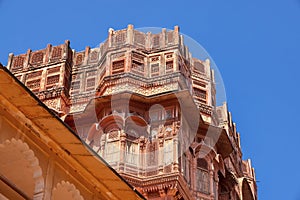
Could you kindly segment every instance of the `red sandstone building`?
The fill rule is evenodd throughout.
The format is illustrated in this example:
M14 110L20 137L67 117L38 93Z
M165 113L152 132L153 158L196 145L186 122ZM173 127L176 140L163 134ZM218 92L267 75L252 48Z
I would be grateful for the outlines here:
M25 54L15 56L10 54L7 68L46 105L69 126L75 131L80 138L84 141L130 184L148 199L221 200L257 200L257 191L254 171L249 160L243 162L240 141L240 137L225 104L216 107L216 91L213 71L208 59L204 61L193 57L186 46L177 26L172 30L168 31L164 29L158 34L140 32L129 25L126 29L115 31L110 28L107 40L95 49L87 47L85 51L77 52L71 49L69 41L57 46L48 45L46 49L35 51L28 50Z

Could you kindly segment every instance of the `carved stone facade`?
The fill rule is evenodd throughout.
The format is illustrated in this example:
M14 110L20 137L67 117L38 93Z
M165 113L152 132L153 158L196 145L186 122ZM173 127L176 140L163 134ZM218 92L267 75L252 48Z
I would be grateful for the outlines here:
M64 199L69 200L113 200L129 199L140 200L144 198L127 183L108 166L103 161L98 154L88 148L87 144L83 143L77 135L58 118L56 114L49 109L36 97L5 68L0 63L0 176L0 200L60 200Z
M243 161L240 143L240 136L236 129L226 105L216 107L216 91L213 72L208 59L203 61L193 57L186 46L177 26L172 30L163 29L160 33L144 33L134 29L131 24L126 29L115 31L110 28L107 40L95 48L87 47L84 51L78 52L71 50L69 42L55 47L49 46L45 49L16 56L10 55L7 67L50 108L56 112L87 144L104 159L125 179L148 199L157 199L245 200L257 200L257 193L255 175L250 161Z

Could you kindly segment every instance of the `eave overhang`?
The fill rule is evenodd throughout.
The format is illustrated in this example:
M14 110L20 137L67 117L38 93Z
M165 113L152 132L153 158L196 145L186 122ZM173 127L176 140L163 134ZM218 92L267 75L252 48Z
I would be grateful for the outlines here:
M97 190L107 199L136 199L136 200L145 198L131 186L97 154L86 144L82 141L76 133L67 125L52 111L44 104L25 86L6 68L0 64L0 95L4 98L2 104L9 104L16 114L23 117L24 123L36 131L38 137L52 149L57 152L57 155L67 162L81 174L87 177Z

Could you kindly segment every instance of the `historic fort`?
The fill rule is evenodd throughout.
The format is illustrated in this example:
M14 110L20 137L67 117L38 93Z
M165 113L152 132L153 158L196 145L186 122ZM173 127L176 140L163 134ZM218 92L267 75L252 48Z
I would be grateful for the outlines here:
M57 46L48 45L45 49L34 51L30 50L20 55L9 54L7 67L1 67L0 74L0 154L0 170L1 181L0 192L4 199L64 199L118 199L181 200L257 200L257 189L254 170L249 160L242 160L240 136L225 103L217 107L214 72L209 59L203 60L192 57L177 26L172 30L163 29L158 33L145 33L134 29L131 24L126 29L118 30L109 29L107 39L96 48L86 47L84 51L77 51L72 49L69 41ZM24 175L19 171L18 166L24 166ZM17 152L29 151L26 155ZM26 160L30 154L31 161ZM7 164L7 160L11 160L11 164Z

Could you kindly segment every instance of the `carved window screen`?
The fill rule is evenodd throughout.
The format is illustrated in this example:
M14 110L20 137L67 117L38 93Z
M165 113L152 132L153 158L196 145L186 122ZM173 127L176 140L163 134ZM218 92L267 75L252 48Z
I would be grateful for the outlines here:
M154 63L156 64L151 64L151 77L159 76L159 63Z
M124 72L124 68L125 68L124 64L125 64L124 60L120 60L118 61L114 61L112 64L112 74L115 74Z
M128 163L132 165L137 165L138 163L138 154L139 156L138 148L138 144L130 141L127 141L126 144L126 163Z
M194 88L194 90L195 98L202 103L205 103L206 105L207 101L207 92L205 90L197 89L199 88Z
M24 57L18 56L19 57L15 57L13 60L12 71L13 72L17 71L22 70L24 61L25 59Z
M205 159L199 158L198 157L197 161L196 182L196 187L197 191L204 193L209 194L209 178L208 169L208 165Z
M168 165L172 163L173 161L173 140L166 140L164 144L164 165Z
M105 160L109 163L115 163L119 161L120 157L120 150L119 141L115 141L111 142L107 142L105 149Z

